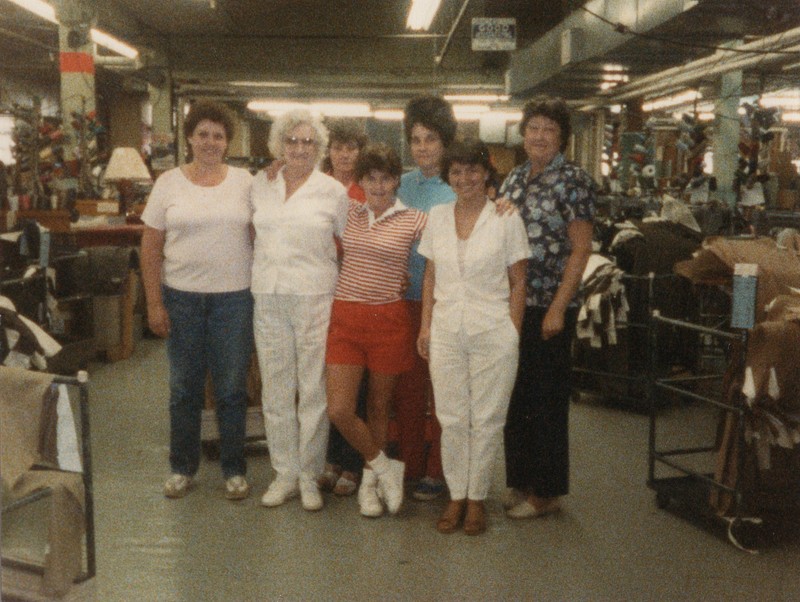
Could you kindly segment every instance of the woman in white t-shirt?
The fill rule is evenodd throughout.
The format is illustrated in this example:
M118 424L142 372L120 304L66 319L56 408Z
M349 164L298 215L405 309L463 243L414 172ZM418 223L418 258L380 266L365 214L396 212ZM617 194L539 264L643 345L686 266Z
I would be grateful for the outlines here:
M481 141L452 144L445 153L441 177L455 190L457 201L432 208L419 248L426 261L423 283L422 324L417 344L419 354L428 359L442 432L441 443L443 470L452 499L436 525L441 533L452 533L463 525L465 533L476 536L486 530L485 500L491 481L491 470L501 445L506 413L517 370L519 334L525 303L525 279L529 250L525 228L519 214L500 215L486 194L492 171L488 150Z
M276 477L261 498L262 505L269 507L279 506L299 493L303 508L310 511L320 510L324 504L316 481L324 470L329 424L327 417L324 373L326 340L333 296L338 274L337 252L334 237L341 236L345 226L349 201L345 186L316 168L327 146L328 131L308 110L299 109L282 114L272 125L269 142L271 153L284 164L271 181L264 171L254 179L251 197L255 243L251 288L255 301L254 330L262 383L262 406L271 461Z
M233 119L225 107L215 103L195 102L184 122L186 139L191 150L191 162L166 172L157 179L142 217L145 224L141 254L149 327L157 336L166 337L170 370L170 462L172 474L164 485L164 494L172 499L185 496L199 467L201 423L206 374L210 372L213 382L220 437L220 458L228 499L239 500L249 495L244 454L245 424L247 399L246 378L252 350L252 296L249 290L252 249L249 227L251 219L249 196L252 177L246 170L225 165L224 157L233 132Z

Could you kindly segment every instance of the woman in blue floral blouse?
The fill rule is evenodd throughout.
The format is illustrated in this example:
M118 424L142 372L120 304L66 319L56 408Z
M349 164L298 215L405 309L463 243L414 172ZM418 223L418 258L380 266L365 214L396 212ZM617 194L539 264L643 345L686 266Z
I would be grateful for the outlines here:
M568 420L571 365L570 348L578 307L576 299L583 271L591 251L592 226L597 185L584 170L566 161L563 154L570 134L569 111L563 100L539 97L524 106L520 128L528 161L511 171L499 190L499 196L507 198L517 207L526 226L531 255L528 266L526 305L520 341L519 368L505 426L506 477L508 486L507 515L512 518L532 518L558 511L560 497L568 493L569 456L568 451Z

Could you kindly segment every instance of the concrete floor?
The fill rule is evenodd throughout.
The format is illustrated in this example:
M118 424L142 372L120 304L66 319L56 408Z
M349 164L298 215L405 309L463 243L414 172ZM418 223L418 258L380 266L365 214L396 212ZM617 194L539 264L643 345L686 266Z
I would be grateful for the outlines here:
M161 488L168 471L167 452L168 431L165 352L162 341L143 340L130 360L94 366L91 372L92 440L94 453L98 572L95 584L99 601L414 600L759 600L794 601L800 599L800 534L782 535L758 555L745 554L702 526L656 508L653 492L646 487L648 419L642 415L592 404L574 404L571 416L572 490L560 515L532 521L512 522L504 518L498 499L502 486L502 465L498 467L490 508L490 529L484 536L440 535L433 527L445 501L422 503L408 499L399 515L375 520L359 517L356 499L327 497L323 512L305 513L296 500L276 509L261 508L257 501L273 476L266 454L252 453L249 458L249 476L255 494L241 504L225 501L218 464L204 460L195 490L183 500L165 500ZM694 418L688 420L675 409L665 411L667 430L684 435Z

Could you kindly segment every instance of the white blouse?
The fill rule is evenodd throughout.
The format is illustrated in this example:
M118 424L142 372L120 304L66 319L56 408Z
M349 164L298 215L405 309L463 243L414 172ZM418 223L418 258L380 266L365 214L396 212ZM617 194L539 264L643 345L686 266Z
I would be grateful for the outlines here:
M274 181L268 181L265 173L258 174L254 179L250 198L253 210L253 224L255 231L254 256L251 289L254 294L289 294L300 295L333 294L338 276L337 255L334 236L341 237L347 220L349 200L345 187L335 179L315 169L306 181L286 200L286 185L282 169Z
M434 262L435 276L433 316L433 326L452 332L464 331L470 336L496 328L510 321L509 301L510 287L507 268L517 262L530 256L530 249L523 221L517 213L499 216L492 202L487 202L466 242L463 274L458 265L458 240L455 223L454 202L433 207L419 247L420 254Z

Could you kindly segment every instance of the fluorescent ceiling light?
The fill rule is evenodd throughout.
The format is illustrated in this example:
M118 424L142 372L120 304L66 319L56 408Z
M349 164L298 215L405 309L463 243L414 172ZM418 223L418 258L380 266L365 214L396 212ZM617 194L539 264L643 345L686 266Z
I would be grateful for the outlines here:
M378 120L387 121L402 121L404 118L404 110L380 109L382 110L374 110L373 117Z
M250 110L256 112L265 112L273 115L277 115L294 109L307 107L299 102L283 101L257 100L248 101L247 108Z
M759 104L765 108L779 108L795 110L800 109L800 89L785 90L771 94L766 94L759 100Z
M370 117L372 114L369 104L365 103L327 102L319 102L307 104L291 101L253 100L247 103L247 109L256 112L265 112L275 116L286 112L293 109L304 108L316 114L327 116L344 117Z
M123 42L107 33L93 27L90 31L90 36L93 42L109 49L127 58L133 59L137 57L139 53L137 49ZM15 4L52 23L58 24L54 7L48 3L42 0L10 0Z
M619 64L604 64L602 68L604 72L623 72L627 70L623 65Z
M55 13L55 9L48 3L41 0L11 0L11 2L37 15L38 16L56 24L58 23Z
M370 105L366 103L327 102L316 102L311 104L311 108L312 112L317 112L326 116L347 117L368 117L372 115Z
M91 28L90 35L93 42L127 58L134 59L139 55L139 51L135 48L125 43L111 35L96 28Z
M782 121L789 123L800 123L800 112L784 112L782 115Z
M489 114L492 118L501 119L508 122L519 122L522 118L522 111L491 111Z
M670 96L654 99L644 103L641 109L646 112L654 111L666 108L694 102L702 98L702 94L698 91L694 90L686 90L686 91Z
M294 88L300 85L296 82L261 81L229 81L227 85L247 87L258 87L281 88Z
M413 30L428 30L439 7L441 0L412 0L407 19L406 28Z
M511 98L507 95L493 94L450 94L444 95L444 99L448 101L463 101L476 103L483 102L507 102Z

